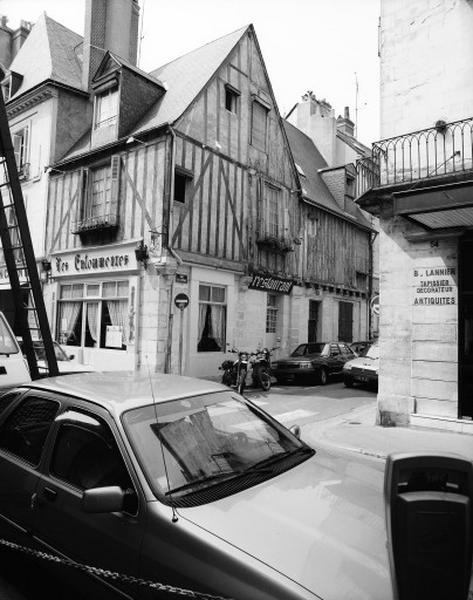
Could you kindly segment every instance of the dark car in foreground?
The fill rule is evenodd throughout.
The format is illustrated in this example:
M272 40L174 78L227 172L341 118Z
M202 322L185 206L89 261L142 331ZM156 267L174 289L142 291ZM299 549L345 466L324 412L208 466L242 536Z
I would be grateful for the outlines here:
M111 372L70 375L34 381L0 397L0 478L4 492L0 493L0 536L44 548L79 562L180 587L240 600L393 600L384 510L382 472L364 457L314 450L257 406L221 384L184 377ZM145 587L138 587L132 598L153 597Z
M364 356L360 356L346 363L343 368L343 380L346 387L351 387L355 384L363 384L368 386L377 387L378 383L379 357L379 347L378 343L372 343Z
M347 343L339 342L321 342L319 343L305 343L301 344L287 357L280 359L272 363L272 373L279 383L283 384L290 381L301 380L317 383L324 385L328 382L329 378L335 375L341 375L345 363L357 356Z

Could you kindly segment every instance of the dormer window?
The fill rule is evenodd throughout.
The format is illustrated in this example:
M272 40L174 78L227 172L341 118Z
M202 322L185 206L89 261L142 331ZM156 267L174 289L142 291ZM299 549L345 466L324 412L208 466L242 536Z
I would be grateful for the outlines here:
M115 87L96 95L95 102L95 128L108 127L116 124L118 115L118 88Z
M27 178L28 176L29 165L28 158L29 132L29 128L26 124L25 126L12 132L12 140L15 158L19 175L20 177Z

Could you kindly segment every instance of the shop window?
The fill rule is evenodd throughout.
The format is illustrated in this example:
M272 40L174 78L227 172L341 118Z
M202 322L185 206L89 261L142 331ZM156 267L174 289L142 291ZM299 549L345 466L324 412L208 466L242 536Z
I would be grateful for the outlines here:
M120 156L112 156L110 163L82 171L82 191L80 217L74 224L72 233L81 233L92 230L112 228L116 228L118 224L118 204L120 169Z
M199 309L198 332L198 352L216 352L225 350L226 340L226 288L221 286L217 286L202 284L199 287Z
M174 201L183 204L185 203L188 197L188 192L190 185L192 181L192 173L190 172L179 169L176 169L174 177Z
M118 88L112 88L103 93L95 95L95 112L94 125L96 129L102 127L115 125L118 117Z
M61 286L58 305L57 338L59 342L68 345L126 350L128 342L130 325L129 320L128 281L113 281L97 284L69 284Z
M238 105L238 101L240 94L236 89L226 84L225 89L225 108L230 112L237 115Z
M29 164L28 160L29 150L29 126L23 126L25 127L12 132L12 140L15 158L18 170L19 176L25 178L29 177Z
M268 108L255 99L252 104L251 131L251 145L260 150L265 151L267 143L267 134Z
M339 304L339 335L338 340L346 342L353 342L353 303L340 301Z
M266 333L276 333L277 329L277 320L278 313L277 300L277 296L273 294L267 294L267 301L266 324Z

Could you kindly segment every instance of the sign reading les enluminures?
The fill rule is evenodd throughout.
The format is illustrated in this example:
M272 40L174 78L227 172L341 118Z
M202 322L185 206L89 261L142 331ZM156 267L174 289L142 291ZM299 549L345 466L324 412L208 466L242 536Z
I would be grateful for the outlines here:
M277 293L288 294L290 293L294 284L293 280L286 279L274 276L259 275L254 274L248 288Z
M457 285L455 279L456 271L455 267L448 267L443 265L439 267L421 267L414 270L414 306L429 306L452 305L456 305L456 297Z

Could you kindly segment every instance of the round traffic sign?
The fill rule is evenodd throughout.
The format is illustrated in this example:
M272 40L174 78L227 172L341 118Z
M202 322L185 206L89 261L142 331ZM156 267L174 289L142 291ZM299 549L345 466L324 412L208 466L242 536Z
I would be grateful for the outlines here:
M370 305L371 312L375 315L379 315L380 314L379 295L378 293L371 298Z
M189 302L189 297L184 293L180 293L175 296L174 301L175 306L181 310L183 310L188 306Z

